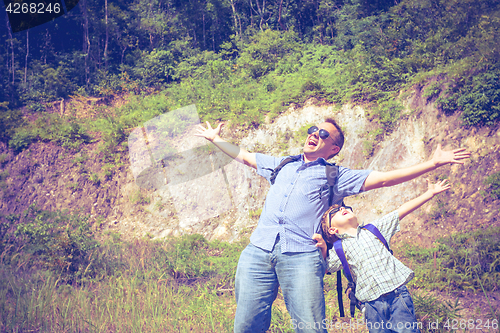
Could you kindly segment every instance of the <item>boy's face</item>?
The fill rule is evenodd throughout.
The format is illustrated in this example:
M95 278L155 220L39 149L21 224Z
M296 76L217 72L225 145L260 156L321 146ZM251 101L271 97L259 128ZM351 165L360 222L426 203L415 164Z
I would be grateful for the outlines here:
M357 228L359 224L358 224L356 215L352 211L352 207L344 207L342 206L332 210L329 214L329 231L332 233L342 233L351 228Z

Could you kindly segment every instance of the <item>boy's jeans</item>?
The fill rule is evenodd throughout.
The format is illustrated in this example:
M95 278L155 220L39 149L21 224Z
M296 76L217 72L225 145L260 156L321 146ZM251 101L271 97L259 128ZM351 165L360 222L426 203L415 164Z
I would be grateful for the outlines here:
M406 333L419 333L421 328L416 320L412 298L408 291L406 286L402 286L387 294L373 301L364 303L365 309L365 318L370 333L387 333L391 332Z
M323 292L323 279L326 267L326 263L319 251L300 253L289 253L281 254L280 249L279 237L271 252L259 248L250 244L243 250L238 263L235 281L235 290L237 306L233 332L239 333L246 332L251 333L264 332L269 328L271 320L271 306L277 295L279 285L281 287L287 309L291 316L290 328L295 328L295 332L326 332L323 322L325 318L325 302Z

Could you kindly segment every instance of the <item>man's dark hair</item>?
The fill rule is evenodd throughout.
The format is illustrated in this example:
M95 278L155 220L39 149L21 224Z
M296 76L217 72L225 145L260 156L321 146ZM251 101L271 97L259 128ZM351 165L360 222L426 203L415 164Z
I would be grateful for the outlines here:
M337 134L336 135L332 135L332 137L334 144L340 148L339 153L342 148L344 143L344 136L343 132L341 128L333 118L328 118L324 120L326 121L325 122L332 124L336 129L337 130ZM330 155L327 159L329 159L335 156L337 154L332 154L334 155Z

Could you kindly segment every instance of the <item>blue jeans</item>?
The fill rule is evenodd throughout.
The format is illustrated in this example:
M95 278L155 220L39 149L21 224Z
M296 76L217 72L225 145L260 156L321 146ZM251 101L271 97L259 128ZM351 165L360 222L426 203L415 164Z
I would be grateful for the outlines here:
M319 251L300 253L280 253L279 236L271 252L259 248L250 244L243 250L238 263L235 281L235 291L237 306L234 325L234 332L239 333L246 332L250 333L265 332L270 326L272 304L277 295L279 285L281 287L287 309L291 316L290 326L297 332L327 332L324 327L325 311L325 303L323 291L323 279L326 267L326 263Z
M365 318L370 333L387 333L391 332L406 333L420 333L419 326L416 319L413 302L411 296L408 291L406 286L402 286L387 294L373 301L364 303L365 309Z

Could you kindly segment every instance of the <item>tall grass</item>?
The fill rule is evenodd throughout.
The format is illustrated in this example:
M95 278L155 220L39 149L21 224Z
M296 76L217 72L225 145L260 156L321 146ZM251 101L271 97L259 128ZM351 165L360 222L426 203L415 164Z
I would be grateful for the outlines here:
M208 242L199 235L159 241L143 240L130 243L110 238L99 248L98 259L105 262L100 265L101 272L96 277L64 284L56 271L35 270L18 265L12 267L4 252L0 266L1 281L0 304L0 331L25 332L221 332L231 331L235 307L232 280L239 253L245 243L231 245L218 242Z
M54 276L20 281L11 276L1 295L2 313L0 331L28 332L190 332L227 332L231 330L234 310L232 296L220 297L217 291L217 282L208 281L190 286L172 283L169 279L148 280L144 281L130 271L130 275L113 277L101 282L77 287L64 285L59 286Z
M239 255L249 240L231 244L217 241L208 241L198 234L158 240L142 239L130 242L122 240L119 234L111 233L97 237L91 230L83 227L86 219L40 211L32 207L23 214L0 219L0 332L232 332L236 306L234 296L234 277ZM439 250L448 261L439 261L440 266L447 268L448 280L457 289L478 284L487 291L497 288L498 260L498 229L462 236L453 236L443 240ZM432 250L409 249L406 256L413 260L417 277L409 286L419 288L419 294L413 294L418 321L424 323L424 333L431 322L452 320L460 317L461 304L457 302L446 303L433 296L429 291L442 285L444 280L428 280L434 276L443 276L432 267ZM335 278L328 275L325 279L326 323L332 332L341 330L342 324L349 325L351 317L339 318ZM280 293L274 304L270 332L293 332L292 324ZM451 272L452 266L463 262L463 266L472 265L474 274ZM477 255L471 255L463 244L473 245ZM362 320L362 313L358 310L353 322ZM366 328L359 326L352 328L358 332L367 332ZM347 296L343 294L346 313L349 306ZM77 248L79 251L64 255L69 248ZM73 272L64 269L65 265L73 265ZM454 275L462 274L461 280L453 280ZM471 259L466 263L461 255ZM499 315L492 311L492 319ZM37 221L36 225L30 226L32 221Z
M488 229L468 233L454 234L438 240L432 248L423 248L407 243L405 256L411 260L414 264L417 278L412 282L415 286L443 290L470 290L479 293L483 288L488 291L498 290L500 286L500 228L493 227Z

